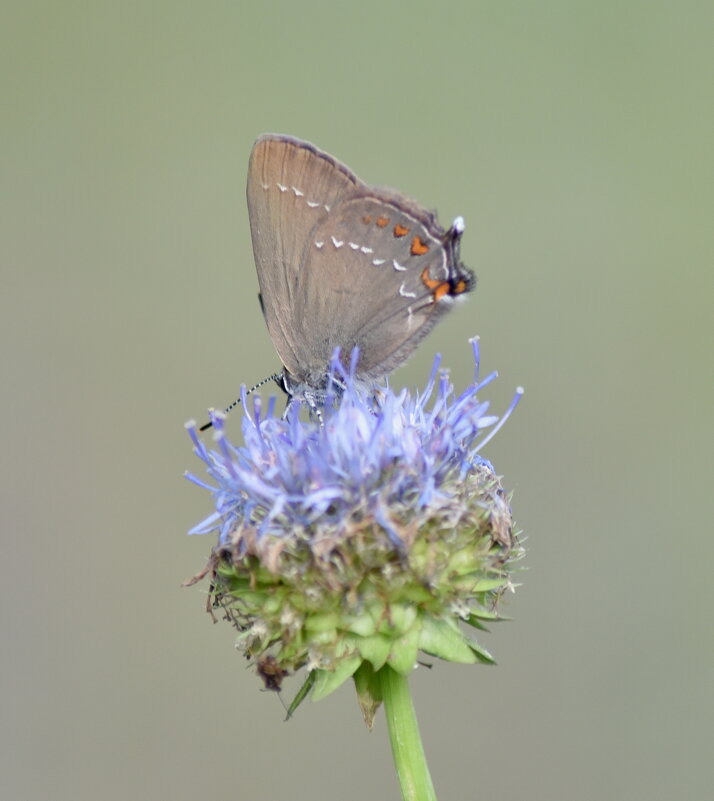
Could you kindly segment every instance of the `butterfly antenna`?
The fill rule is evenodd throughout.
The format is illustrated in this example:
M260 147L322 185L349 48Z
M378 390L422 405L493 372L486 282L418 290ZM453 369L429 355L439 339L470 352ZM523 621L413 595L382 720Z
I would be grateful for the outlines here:
M281 374L275 373L262 380L246 391L246 396L250 394L259 388L271 381L275 381L280 383L281 378ZM235 408L241 401L240 395L236 400L229 405L223 412L227 414ZM213 423L210 421L200 427L199 431L202 432L212 427Z

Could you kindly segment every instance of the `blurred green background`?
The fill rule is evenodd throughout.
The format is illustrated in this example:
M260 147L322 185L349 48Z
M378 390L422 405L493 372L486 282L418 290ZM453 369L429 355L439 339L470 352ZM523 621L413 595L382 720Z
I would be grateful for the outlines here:
M179 583L202 567L213 541L183 533L210 511L208 496L181 478L185 469L200 470L182 426L279 366L260 313L243 189L252 140L263 131L285 132L311 140L347 163L366 181L393 186L437 209L444 224L460 213L468 224L461 255L480 277L477 292L434 332L393 379L394 386L422 383L437 350L460 387L471 377L469 335L480 334L484 369L501 371L487 394L501 410L518 384L526 386L525 402L485 452L514 491L514 512L528 535L527 572L505 611L515 619L481 639L500 661L496 668L443 665L416 672L412 686L439 799L705 799L712 789L714 617L709 578L714 548L706 513L712 475L712 339L714 6L697 2L389 3L24 2L6 5L0 30L0 190L3 465L1 799L329 799L398 798L383 719L367 734L351 689L302 708L291 722L233 648L233 631L204 614L205 586L182 590Z

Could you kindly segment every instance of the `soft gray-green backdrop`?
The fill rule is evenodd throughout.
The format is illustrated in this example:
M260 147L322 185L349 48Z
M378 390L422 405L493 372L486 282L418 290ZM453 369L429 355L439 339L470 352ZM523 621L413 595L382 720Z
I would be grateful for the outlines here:
M65 2L8 3L0 27L0 222L2 370L2 725L0 798L21 801L233 798L245 801L398 798L383 721L367 734L350 689L303 709L286 725L278 697L264 691L233 648L233 631L204 615L204 587L182 589L179 582L202 567L212 542L183 533L209 511L209 497L182 479L184 468L198 469L182 425L279 366L258 308L244 192L247 159L254 137L267 130L309 138L352 166L366 181L395 186L438 210L444 223L461 213L468 222L462 257L480 276L477 293L434 332L393 380L396 385L421 382L438 350L461 387L470 378L468 336L481 335L484 366L502 374L487 394L503 409L517 383L526 386L526 400L486 452L514 492L515 513L528 534L528 571L506 611L515 619L482 640L500 660L496 668L439 665L413 677L416 702L439 799L620 799L650 801L711 797L714 704L711 497L714 81L713 6L696 2L204 2Z

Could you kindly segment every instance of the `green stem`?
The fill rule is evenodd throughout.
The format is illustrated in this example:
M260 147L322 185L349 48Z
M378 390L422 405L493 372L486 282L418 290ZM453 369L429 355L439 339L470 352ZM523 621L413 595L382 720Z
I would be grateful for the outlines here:
M436 796L429 772L420 736L415 712L412 702L407 678L398 673L389 666L385 666L377 673L380 683L394 761L401 789L403 801L436 801Z

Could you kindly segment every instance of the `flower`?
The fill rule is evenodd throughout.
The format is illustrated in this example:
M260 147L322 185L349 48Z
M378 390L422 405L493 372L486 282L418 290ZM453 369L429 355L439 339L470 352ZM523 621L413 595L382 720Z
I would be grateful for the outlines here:
M366 719L370 724L380 700L369 689L369 675L387 664L404 676L414 668L420 652L458 662L492 662L491 656L461 629L461 621L481 629L486 621L499 619L494 605L510 583L509 566L522 552L513 533L510 503L493 468L478 452L504 423L522 395L520 387L507 411L500 417L488 413L489 405L477 395L497 374L478 382L479 341L472 340L476 374L474 383L458 396L436 359L424 392L394 392L388 386L366 391L355 378L356 352L346 369L336 354L331 363L326 404L306 419L298 403L291 403L284 416L276 416L274 397L263 414L263 401L256 396L250 413L243 393L242 447L233 446L226 436L223 415L213 414L215 449L209 449L199 437L195 423L186 424L196 452L214 483L209 485L191 474L187 477L212 493L216 510L189 533L217 533L218 541L204 574L211 573L213 608L221 607L238 630L238 644L255 663L268 688L279 689L284 676L306 666L312 699L322 698L354 675Z

